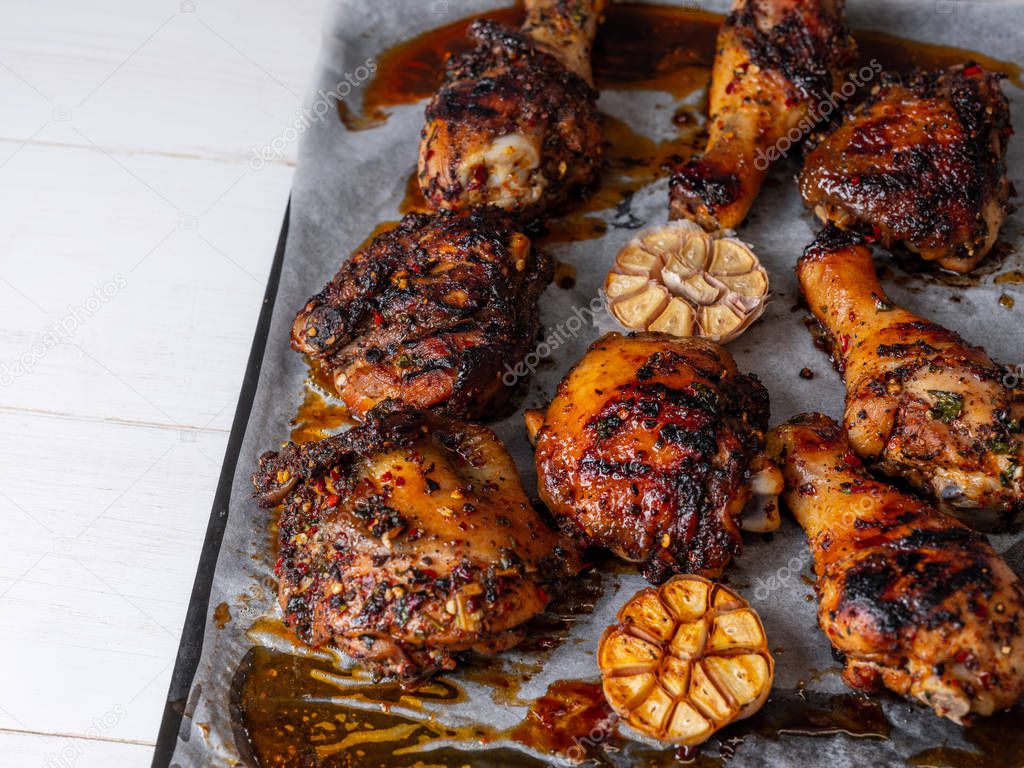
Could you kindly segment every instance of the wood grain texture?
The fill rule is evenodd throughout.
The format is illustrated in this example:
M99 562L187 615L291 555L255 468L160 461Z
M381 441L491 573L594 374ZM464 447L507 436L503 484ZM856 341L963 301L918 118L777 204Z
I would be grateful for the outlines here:
M75 4L67 0L48 0L7 13L0 34L0 97L6 106L0 137L0 364L0 467L0 529L8 541L0 577L0 763L20 766L148 766L244 367L287 197L296 149L294 141L257 168L250 161L254 150L268 145L295 121L315 58L325 3L280 4L259 0Z

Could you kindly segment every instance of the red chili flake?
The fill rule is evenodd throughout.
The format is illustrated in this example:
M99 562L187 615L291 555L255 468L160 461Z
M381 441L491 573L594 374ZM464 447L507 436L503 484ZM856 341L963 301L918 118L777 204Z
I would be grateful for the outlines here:
M327 494L325 499L327 506L331 507L335 507L339 504L340 500L339 496L335 494Z
M841 350L844 354L849 349L850 337L844 333L840 338L840 344Z
M964 76L971 77L978 75L982 73L982 67L976 64L972 64L964 68L963 72Z
M860 185L861 181L861 177L858 175L853 175L850 179L850 183L855 186Z
M734 77L727 85L725 89L725 94L731 94L739 84L739 79Z
M962 663L966 661L970 657L970 653L965 650L959 650L954 656L954 660L958 663Z
M393 475L391 471L387 471L381 475L381 480L384 482L391 482L393 478Z
M375 326L381 326L383 322L383 316L379 311L375 310L373 312L373 318Z
M548 598L546 591L543 587L537 587L539 600L546 602Z
M283 556L279 556L276 561L274 567L274 571L275 575L280 576L283 570Z
M852 453L847 453L843 458L844 463L850 466L856 467L860 467L862 464L861 460Z
M318 526L313 525L308 527L306 531L307 536L311 536L316 534L318 530Z
M402 476L398 476L400 477L395 478L395 485L400 487L405 485L405 478Z

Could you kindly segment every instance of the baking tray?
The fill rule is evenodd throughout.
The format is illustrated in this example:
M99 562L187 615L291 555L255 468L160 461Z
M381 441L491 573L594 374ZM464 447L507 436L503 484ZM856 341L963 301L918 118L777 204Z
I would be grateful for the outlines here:
M334 273L343 255L352 251L380 221L394 219L412 166L423 103L394 108L388 124L370 131L349 133L335 120L312 121L301 139L295 183L274 258L205 539L153 760L156 767L245 764L246 755L236 747L228 692L243 653L256 642L279 643L279 637L255 637L250 630L259 617L277 615L266 563L249 562L266 550L267 515L255 509L247 480L257 455L285 440L308 374L300 357L287 348L292 313ZM816 627L808 577L810 560L800 530L788 519L773 543L747 538L747 552L728 572L729 582L746 595L765 618L771 648L780 650L773 699L755 722L731 729L699 759L703 764L849 766L903 764L909 757L924 765L1019 765L1010 750L1021 750L1020 710L969 733L917 706L885 695L868 700L853 696L838 680L825 638ZM802 410L841 411L843 386L800 323L792 265L816 228L792 189L792 163L776 170L740 235L755 245L771 275L775 295L761 321L729 347L743 369L760 373L772 396L774 423ZM400 0L370 4L339 0L327 21L315 82L305 100L310 110L328 90L379 52L409 36L500 4L483 0L425 2L412 10ZM996 358L1015 365L1024 361L1018 315L996 303L1001 291L1020 297L1019 287L993 284L994 273L1022 268L1017 252L984 269L979 284L967 287L893 270L896 278L885 282L894 299L985 344ZM1008 58L1019 55L1024 6L1017 3L887 2L851 2L851 24L972 49L983 39L986 54ZM614 209L597 214L610 228L600 240L552 246L555 257L577 268L576 286L567 292L550 288L541 302L541 320L551 328L574 306L588 306L619 246L635 233L634 225L665 221L666 182L664 178L633 194L626 224ZM593 645L623 599L644 583L636 574L609 567L598 603L580 619L572 637L546 658L549 667L525 683L522 700L536 700L556 678L596 679ZM595 336L618 327L600 312L586 332L568 340L537 372L516 414L493 425L518 461L526 490L532 493L536 480L521 424L521 407L541 404ZM419 713L508 724L522 720L524 708L495 698L494 691L455 674L468 692L467 701ZM635 102L621 92L603 94L601 108L616 115L655 114L667 104L648 93ZM611 750L610 765L642 765L675 758L674 753L630 752L631 746L610 739L597 746ZM459 765L505 765L505 753L481 749L459 753ZM1023 550L1018 536L1001 536L993 541L1020 574ZM1024 145L1016 136L1010 146L1011 178L1024 179ZM1024 92L1008 84L1015 125L1024 125ZM1002 237L1021 251L1020 227L1013 215ZM1004 745L1005 762L971 755L994 746ZM816 371L813 382L795 376L803 366ZM729 4L713 0L699 6L721 12ZM234 613L230 623L217 614L222 604ZM414 757L402 756L392 765L412 765ZM353 185L352 178L376 180L373 185ZM784 326L786 344L772 346Z

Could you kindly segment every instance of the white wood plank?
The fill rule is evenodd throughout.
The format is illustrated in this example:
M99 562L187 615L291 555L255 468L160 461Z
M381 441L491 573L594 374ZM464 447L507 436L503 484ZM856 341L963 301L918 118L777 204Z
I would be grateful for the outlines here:
M149 765L153 759L153 745L105 740L83 736L42 736L32 733L0 731L0 754L4 759L4 765L15 766L19 768L112 768L142 768ZM89 733L101 732L101 723Z
M283 4L260 0L199 0L195 3L43 0L8 12L0 32L0 96L6 108L0 138L0 377L0 463L5 469L0 495L0 528L8 542L0 576L0 764L21 766L148 766L251 337L288 192L296 146L287 145L280 160L253 171L248 164L252 148L268 144L293 122L312 69L325 2ZM10 372L15 361L31 370Z
M289 169L269 166L257 173L228 164L145 155L110 157L90 149L29 145L0 172L0 205L8 214L0 219L4 269L0 269L0 384L4 406L98 418L224 429L229 425L288 194ZM46 170L60 167L59 175Z
M0 753L3 757L4 765L19 768L112 768L143 768L150 765L153 749L150 745L91 739L74 736L56 737L17 732L0 732ZM101 731L99 726L94 731Z
M152 740L159 720L209 512L211 498L227 437L219 432L190 432L0 412L0 432L20 439L0 442L0 465L18 468L7 477L0 498L0 514L7 540L16 543L0 564L0 728L79 734L86 733L93 719L120 708L106 736L139 740Z
M112 0L83 4L60 0L40 0L22 12L7 14L0 35L0 88L5 95L5 122L0 135L25 140L44 124L68 120L97 143L111 148L244 159L251 145L261 146L293 121L308 80L318 44L324 2L283 3L212 0L125 3ZM73 144L86 144L80 137L68 137ZM294 146L287 155L294 160Z

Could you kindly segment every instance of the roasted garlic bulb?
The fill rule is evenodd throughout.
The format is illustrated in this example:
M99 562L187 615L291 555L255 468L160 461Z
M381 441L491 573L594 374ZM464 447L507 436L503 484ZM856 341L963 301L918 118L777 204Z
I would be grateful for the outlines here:
M774 664L760 618L742 597L727 588L699 576L687 574L674 577L657 589L645 588L628 601L618 613L618 624L605 630L598 649L598 663L602 674L604 694L610 706L641 734L669 743L691 746L705 742L715 731L755 713L766 701L772 684Z
M642 232L620 251L606 279L605 290L610 312L625 326L632 329L667 333L677 336L698 336L722 343L735 339L761 315L769 289L767 273L750 247L736 238L709 234L693 222L684 219Z

